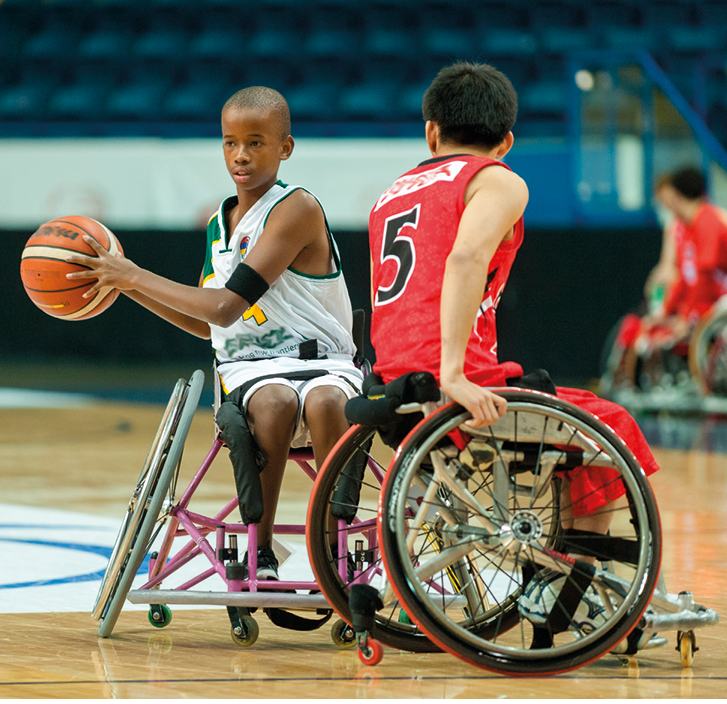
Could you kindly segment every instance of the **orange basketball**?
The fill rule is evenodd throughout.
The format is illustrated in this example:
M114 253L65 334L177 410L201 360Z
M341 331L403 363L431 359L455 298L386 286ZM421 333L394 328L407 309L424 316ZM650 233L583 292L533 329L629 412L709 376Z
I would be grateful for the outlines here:
M83 294L95 284L97 279L74 280L65 278L67 274L88 268L66 262L66 257L79 253L92 256L98 256L83 239L83 235L90 235L105 249L113 254L123 251L114 234L98 221L82 216L69 216L54 219L43 224L29 239L23 251L21 263L21 276L24 288L33 303L49 315L66 320L81 320L93 317L110 307L119 294L116 288L103 288L90 298L83 298Z

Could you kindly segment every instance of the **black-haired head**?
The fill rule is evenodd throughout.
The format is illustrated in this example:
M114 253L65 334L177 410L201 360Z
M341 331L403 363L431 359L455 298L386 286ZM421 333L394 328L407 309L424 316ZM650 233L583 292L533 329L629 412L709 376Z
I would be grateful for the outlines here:
M223 112L229 109L253 109L263 111L270 111L273 117L279 124L282 140L290 135L291 129L290 111L286 100L278 91L264 86L251 86L237 92L228 99L223 107Z
M438 74L424 95L423 104L423 116L426 121L431 121L439 125L441 141L457 145L493 148L501 144L513 127L517 116L517 94L508 77L490 65L482 63L457 62L440 70Z

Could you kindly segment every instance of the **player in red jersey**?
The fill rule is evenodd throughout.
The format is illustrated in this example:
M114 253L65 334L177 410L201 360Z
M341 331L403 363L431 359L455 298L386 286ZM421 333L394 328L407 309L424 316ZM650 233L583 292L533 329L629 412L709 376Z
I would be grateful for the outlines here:
M693 167L686 167L660 178L655 189L656 198L675 216L671 226L675 275L666 292L663 310L640 318L635 314L626 315L615 344L626 369L637 368L634 358L648 359L652 354L665 350L687 361L689 337L697 323L727 291L727 213L709 202L703 173ZM639 378L625 380L639 383Z
M372 342L376 352L375 372L387 382L408 371L430 370L446 395L463 405L473 416L470 424L477 427L493 423L506 412L506 400L484 387L515 385L524 372L518 363L498 361L495 312L524 233L522 216L529 197L525 182L500 161L513 145L512 127L517 113L517 96L508 78L487 64L457 63L441 70L423 98L426 141L433 157L400 177L378 200L370 213L369 232L372 260ZM624 493L620 482L613 482L608 468L579 468L566 474L562 516L564 527L605 534L611 522L610 504ZM585 391L558 387L557 395L596 415L614 430L633 452L648 475L659 468L637 424L623 408Z

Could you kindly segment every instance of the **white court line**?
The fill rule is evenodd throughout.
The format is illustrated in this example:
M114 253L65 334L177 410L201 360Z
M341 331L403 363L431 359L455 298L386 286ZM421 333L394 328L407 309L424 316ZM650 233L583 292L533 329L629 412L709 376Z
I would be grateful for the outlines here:
M0 391L0 409L43 408L83 408L91 406L95 401L94 397L87 394L44 391L40 390L9 388L2 387Z

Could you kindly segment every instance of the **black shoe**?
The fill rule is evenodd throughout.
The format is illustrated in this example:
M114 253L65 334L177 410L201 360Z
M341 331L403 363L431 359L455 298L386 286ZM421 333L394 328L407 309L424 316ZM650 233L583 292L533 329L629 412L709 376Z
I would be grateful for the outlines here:
M279 565L278 561L272 549L265 546L257 547L257 580L279 580L277 569ZM246 580L249 578L248 565L248 555L246 551L243 558L244 575L242 579Z

